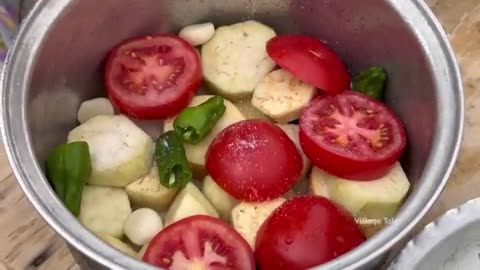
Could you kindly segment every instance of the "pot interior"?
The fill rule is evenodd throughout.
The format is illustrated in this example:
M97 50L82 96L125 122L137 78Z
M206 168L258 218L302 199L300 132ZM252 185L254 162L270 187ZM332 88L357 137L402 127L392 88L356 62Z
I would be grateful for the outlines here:
M71 2L49 31L32 69L31 85L28 94L28 118L32 142L39 160L43 160L53 146L64 141L69 130L76 126L76 112L81 102L89 98L105 95L102 82L103 61L109 49L125 39L136 36L166 32L175 33L183 26L195 23L210 21L217 26L253 19L271 26L279 33L300 33L312 35L326 42L343 58L349 70L353 74L370 65L380 65L386 68L388 75L388 84L386 92L386 102L404 121L408 134L408 145L403 164L410 180L414 183L418 180L428 159L436 122L435 85L427 57L415 34L391 6L386 1L374 0L354 1L314 0L270 1L241 0L233 1L199 0L179 0L171 1L149 0L132 1L126 0L83 1L76 0Z

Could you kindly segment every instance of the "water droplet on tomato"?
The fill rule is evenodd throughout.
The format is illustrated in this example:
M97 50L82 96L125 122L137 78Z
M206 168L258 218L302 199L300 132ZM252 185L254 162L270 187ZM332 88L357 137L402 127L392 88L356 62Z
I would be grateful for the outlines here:
M287 235L285 239L285 243L288 245L289 245L293 243L293 239L292 236L288 235Z

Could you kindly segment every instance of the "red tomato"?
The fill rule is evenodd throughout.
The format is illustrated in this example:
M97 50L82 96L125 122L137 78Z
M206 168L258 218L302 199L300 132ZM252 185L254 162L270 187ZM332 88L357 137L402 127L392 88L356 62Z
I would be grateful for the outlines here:
M310 196L300 196L287 201L274 211L262 225L257 235L255 255L259 269L304 270L324 263L344 254L358 246L366 240L353 218L346 211L324 197Z
M363 94L352 91L346 91L338 95L324 95L317 98L305 109L300 120L300 143L305 154L312 162L316 166L336 176L353 180L370 180L377 179L385 175L402 153L406 144L406 134L402 123L396 115L383 104Z
M295 145L281 128L269 122L261 120L247 120L230 125L216 137L210 146L206 156L206 167L208 172L218 185L234 197L240 200L249 201L262 201L276 198L287 192L300 176L302 168L302 159Z
M131 39L119 45L112 50L108 57L104 76L105 84L110 100L121 112L136 118L147 119L163 119L175 115L188 105L195 93L201 85L201 68L198 53L190 44L174 35L157 35Z
M350 76L344 64L339 56L331 49L319 40L309 36L301 35L280 35L271 39L267 44L267 51L269 55L279 66L288 71L303 81L311 84L322 90L332 93L339 93L350 88Z
M143 259L146 262L165 269L175 270L194 269L217 270L229 269L242 270L251 270L255 269L254 257L251 248L241 235L227 224L220 220L212 217L198 215L183 219L170 225L158 233L149 244Z

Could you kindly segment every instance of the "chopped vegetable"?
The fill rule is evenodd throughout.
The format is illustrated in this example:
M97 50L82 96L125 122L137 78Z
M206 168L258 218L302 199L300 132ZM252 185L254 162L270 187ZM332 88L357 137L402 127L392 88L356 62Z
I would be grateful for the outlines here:
M248 242L252 249L255 249L255 242L258 231L267 218L271 215L273 211L286 201L286 199L282 197L269 201L261 202L243 202L234 207L231 213L232 224L235 229L242 235L244 239Z
M353 181L333 176L318 168L314 167L311 174L310 183L310 192L313 194L326 197L330 199L346 209L353 215L354 215L359 226L368 238L388 224L398 210L409 190L410 184L400 164L397 162L387 175L381 178L370 181Z
M138 127L129 119L123 115L106 116L102 115L91 119L72 130L68 136L68 142L80 141L84 141L88 143L92 164L92 173L88 183L93 185L119 187L123 187L148 173L152 165L152 157L154 146L151 137Z
M55 191L60 199L67 207L71 211L73 215L78 216L80 212L81 198L84 187L90 178L91 170L91 162L88 143L80 141L60 145L52 151L48 158L46 165L46 171L47 177L52 184Z
M155 163L148 175L142 177L126 186L125 189L132 204L136 207L144 207L151 208L158 211L162 211L167 209L174 199L178 191L178 188L168 188L162 185L160 181L158 169ZM175 176L171 175L171 182L175 181Z
M130 214L125 223L124 228L124 232L125 234L131 242L139 246L147 244L157 233L161 231L163 227L163 223L161 217L154 210L147 208L142 208L136 210Z
M124 225L128 217L131 213L131 207L126 193L123 188L118 188L94 186L85 186L82 196L81 207L79 218L80 222L89 230L97 234L106 234L118 238L122 238Z
M189 42L192 46L196 46L201 45L205 43L212 38L215 33L215 28L213 24L211 23L202 23L200 24L196 24L187 26L182 29L181 30L178 35L182 38Z
M143 245L139 252L138 251L137 257L141 260L142 260L148 247L149 243L148 243L144 245Z
M135 257L137 256L137 253L126 243L120 240L119 239L109 235L107 234L102 233L98 234L99 238L113 247L117 249L130 256Z
M268 57L266 50L266 45L268 41L276 35L274 30L267 26L255 21L247 21L217 28L215 36L202 46L201 53L202 66L205 80L209 83L212 89L228 99L233 100L244 98L250 96L261 79L275 67L275 63Z
M203 140L212 130L223 115L226 109L224 103L224 99L220 96L214 96L197 106L184 109L175 119L173 124L175 132L178 136L182 138L185 143L196 144Z
M215 209L196 186L192 183L188 183L180 192L170 207L166 215L165 220L165 226L169 226L171 224L184 218L196 215L206 215L218 218L219 216Z
M307 191L308 187L308 183L306 180L307 176L311 169L312 165L310 161L306 156L303 151L300 144L299 137L299 126L295 124L283 124L278 126L285 132L295 145L302 158L303 164L302 172L299 178L293 187L291 191L293 195L298 194L303 194Z
M352 215L359 217L375 219L392 218L400 206L409 189L410 184L400 164L396 162L392 169L384 176L375 180L367 181L353 181L336 177L326 173L320 169L314 168L311 175L318 175L313 181L321 181L325 182L328 188L328 193L333 201L344 207L345 209L349 210Z
M303 167L301 177L302 178L306 177L306 176L310 170L311 166L311 162L310 161L305 155L302 150L300 143L298 133L299 135L299 126L295 124L281 124L283 125L278 125L288 136L292 141L295 145L302 158L303 163Z
M85 101L81 104L77 113L77 118L78 122L82 124L94 117L100 115L114 115L115 112L113 106L110 101L106 98L96 98Z
M159 173L160 181L162 185L168 188L182 188L191 180L193 175L186 158L184 148L181 139L172 131L168 131L159 137L156 143L155 150L155 154L154 154ZM170 177L174 174L174 178Z
M251 101L253 106L277 122L282 123L287 123L298 119L302 111L309 103L317 92L316 88L314 86L301 81L285 70L279 69L271 72L265 76L255 89Z
M377 66L373 66L358 74L354 79L352 83L352 89L358 91L367 95L375 99L381 100L383 96L383 91L385 84L387 76L385 70L381 67Z
M210 176L206 176L203 181L202 186L202 191L205 196L219 213L222 219L229 221L231 217L231 212L232 208L240 202L234 198L219 186Z
M327 183L324 177L325 173L320 169L316 167L313 167L309 178L309 193L317 196L321 196L330 199L330 196Z

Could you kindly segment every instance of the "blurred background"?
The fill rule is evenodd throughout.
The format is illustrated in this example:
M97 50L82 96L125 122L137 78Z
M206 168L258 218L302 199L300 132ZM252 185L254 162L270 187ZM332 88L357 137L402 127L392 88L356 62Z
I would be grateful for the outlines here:
M3 68L3 63L5 59L8 48L12 43L17 30L19 25L22 20L33 6L38 0L0 0L0 64Z

